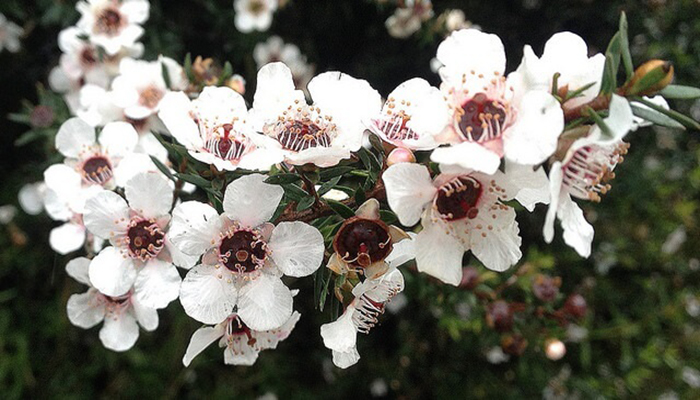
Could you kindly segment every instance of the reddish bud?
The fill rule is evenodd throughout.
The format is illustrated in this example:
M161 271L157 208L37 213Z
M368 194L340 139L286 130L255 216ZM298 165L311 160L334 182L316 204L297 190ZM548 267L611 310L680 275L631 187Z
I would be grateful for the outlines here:
M34 128L45 128L49 127L53 124L55 115L53 109L50 107L42 105L37 105L32 111L30 115L30 125Z
M516 356L522 355L527 347L528 342L522 335L518 334L504 336L501 341L501 346L504 352L511 355Z
M587 303L583 296L579 294L574 293L569 296L566 301L563 307L564 312L573 317L579 319L583 318L587 312Z
M500 332L506 332L511 330L513 326L513 313L509 304L502 300L498 300L488 306L486 316L487 324L494 329Z

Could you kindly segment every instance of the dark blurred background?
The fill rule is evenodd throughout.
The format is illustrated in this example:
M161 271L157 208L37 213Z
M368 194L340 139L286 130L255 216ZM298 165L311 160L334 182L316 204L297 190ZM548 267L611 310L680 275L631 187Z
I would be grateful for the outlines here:
M345 371L334 367L319 335L319 326L331 320L329 313L313 309L313 280L294 281L290 285L303 290L294 303L303 315L291 337L273 351L264 351L254 367L225 367L221 350L212 345L187 369L180 362L190 336L200 325L186 316L177 301L161 312L159 329L152 333L143 332L134 349L119 355L101 347L96 328L86 331L70 325L64 309L69 295L85 289L65 275L64 265L75 255L58 256L48 248L48 232L54 224L46 215L31 217L21 212L0 230L0 398L211 398L275 396L282 398L597 398L700 398L700 285L700 160L699 133L644 128L630 135L631 152L620 168L612 192L599 204L586 204L585 211L597 230L592 257L583 261L559 239L546 246L540 236L545 209L519 214L524 254L522 265L498 276L476 266L484 286L503 289L503 298L533 308L532 282L536 273L562 278L561 292L551 309L561 308L570 294L581 294L587 301L585 316L564 327L528 311L516 313L514 333L528 340L522 355L494 364L493 352L512 336L491 330L484 317L489 312L473 291L448 287L406 268L407 288L396 313L388 312L369 336L359 336L360 363ZM390 37L384 25L394 6L359 0L294 0L276 14L270 31L245 35L235 31L232 0L152 0L151 18L145 25L146 60L161 53L181 61L187 52L233 63L234 71L248 80L246 98L252 101L256 68L251 49L273 33L299 46L319 72L336 69L366 79L384 95L406 79L418 76L437 84L439 79L428 67L443 36L424 30L404 40ZM700 2L693 0L556 0L470 1L434 1L435 14L458 8L485 31L498 34L506 45L509 72L517 66L527 43L540 55L545 41L557 31L570 30L584 37L592 53L603 52L617 28L621 10L628 12L634 64L656 57L675 62L676 83L700 86ZM0 204L17 204L16 193L23 184L41 180L51 142L38 140L17 148L13 142L29 128L4 117L38 102L35 85L47 85L48 72L58 61L57 33L78 19L72 0L1 1L0 12L26 29L20 53L0 52ZM559 362L548 359L543 352L545 340L555 336L566 343L567 353ZM698 118L700 105L688 102L671 105Z

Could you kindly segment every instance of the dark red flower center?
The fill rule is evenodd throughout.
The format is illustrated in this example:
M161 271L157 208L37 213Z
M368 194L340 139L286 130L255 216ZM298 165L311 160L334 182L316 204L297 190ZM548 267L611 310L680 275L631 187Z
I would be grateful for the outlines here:
M136 221L131 223L127 232L129 254L133 257L145 261L157 256L164 247L165 234L153 221L147 220Z
M94 156L86 160L83 164L81 174L85 182L99 185L103 185L111 179L113 175L113 170L109 161L106 157L97 155L99 156Z
M242 273L252 272L263 266L267 253L267 245L258 235L250 231L244 230L239 230L230 234L223 239L219 247L219 259L230 271Z
M409 118L397 115L391 119L382 120L377 122L379 128L389 140L416 140L420 137L417 132L407 126L408 119Z
M459 117L457 123L459 130L466 140L478 142L484 142L501 136L503 130L506 117L505 107L499 101L490 99L483 93L479 93L463 104L458 112Z
M463 176L454 179L446 184L440 187L435 203L438 211L443 218L448 221L459 220L465 218L474 219L478 214L478 208L476 207L483 191L483 187L480 182L469 176Z
M95 28L97 32L109 35L114 35L118 33L122 25L122 16L120 12L116 9L112 8L107 8L101 12L99 16L96 21Z
M205 147L207 151L222 159L232 161L239 160L245 153L247 149L246 143L230 135L233 129L233 124L225 124L220 127L223 132L223 136L215 136L206 141Z
M80 61L83 67L91 67L98 62L98 58L93 47L90 46L83 49L80 54Z
M302 120L295 120L283 123L280 131L277 136L277 139L284 148L294 151L300 151L315 147L326 147L330 146L331 139L326 131L310 120L304 119Z
M385 259L391 250L391 238L389 232L389 228L381 221L354 217L345 221L336 235L333 244L334 249L344 261L353 266L363 268L370 266L371 264Z

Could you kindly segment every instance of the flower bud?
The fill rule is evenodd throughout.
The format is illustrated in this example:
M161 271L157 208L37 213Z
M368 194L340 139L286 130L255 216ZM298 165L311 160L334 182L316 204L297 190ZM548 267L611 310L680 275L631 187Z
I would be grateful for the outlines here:
M38 105L32 111L30 115L30 125L34 128L45 128L50 127L53 123L55 119L55 115L53 110L50 106Z
M236 74L227 80L226 85L237 92L242 95L245 94L245 88L246 82L244 78L240 75Z
M586 314L587 310L587 303L585 299L579 294L574 293L569 296L566 301L563 307L564 311L571 316L575 318L579 319L583 318Z
M545 353L547 358L553 361L556 361L562 358L566 353L566 348L565 344L561 341L555 338L551 338L546 340L544 345L545 349Z
M514 334L512 335L508 335L503 337L501 341L501 346L504 352L511 355L516 356L522 355L527 347L528 342L522 335L518 334Z
M656 59L648 61L637 68L629 82L622 88L625 95L647 96L652 95L663 89L671 83L674 75L674 69L671 62Z
M513 314L509 304L502 300L498 300L488 306L486 316L487 324L494 329L500 332L506 332L511 330L513 326Z
M544 302L550 302L556 299L556 298L559 293L559 289L561 285L561 278L557 277L554 278L547 276L539 274L534 279L532 287L534 295L540 300Z
M469 267L464 267L462 270L462 279L459 285L459 287L464 289L471 290L475 288L480 282L480 277L477 268L471 266Z
M390 166L399 163L407 162L410 163L415 163L416 159L412 151L405 148L398 147L391 151L387 158L387 165Z

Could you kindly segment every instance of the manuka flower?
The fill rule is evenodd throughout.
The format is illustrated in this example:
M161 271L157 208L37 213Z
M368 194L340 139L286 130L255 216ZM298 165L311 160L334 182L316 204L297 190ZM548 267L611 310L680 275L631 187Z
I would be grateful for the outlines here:
M87 33L91 42L103 48L108 55L115 55L124 47L131 47L143 35L144 29L139 25L148 20L150 5L147 0L89 0L80 2L75 7L80 12L81 17L77 24L78 28Z
M196 256L203 255L201 263L190 270L182 283L180 294L180 300L187 314L204 324L218 324L235 312L246 326L253 330L263 331L278 328L288 320L292 313L292 294L279 277L283 275L301 277L311 274L321 265L324 253L324 238L317 229L303 222L282 222L276 226L268 222L275 212L284 193L282 187L264 183L265 175L251 174L237 179L226 187L223 203L224 213L220 216L211 206L195 201L185 202L177 206L173 212L173 220L170 233L173 241L184 253Z
M66 270L69 275L79 282L89 286L88 292L80 294L72 294L67 303L67 315L72 324L84 329L88 329L104 321L104 324L99 333L99 337L104 346L108 349L119 352L129 350L135 343L139 336L139 324L145 331L152 331L156 329L159 323L157 311L140 303L131 290L118 297L106 296L92 286L88 277L88 267L90 260L83 257L71 260L66 266Z
M313 100L311 105L306 103L303 92L295 89L291 71L287 66L281 63L272 63L263 67L258 73L257 86L252 110L255 129L275 140L278 148L282 149L287 162L294 165L314 164L320 167L329 167L335 165L341 160L347 158L361 147L366 123L379 112L381 105L380 95L366 82L339 72L327 72L314 77L308 85L308 90Z
M263 31L268 31L272 21L272 15L278 6L278 0L234 0L234 6L236 13L234 22L236 27L240 32L248 33L254 30Z
M542 171L530 174L534 177L520 183L521 187L515 187L507 175L497 171L493 176L456 167L441 166L443 172L432 181L428 169L423 165L408 163L399 163L388 168L382 178L386 187L388 203L403 225L412 226L422 219L422 229L414 239L417 265L418 269L452 285L458 286L462 277L462 261L463 253L470 250L487 268L497 271L505 271L521 258L519 229L515 218L516 214L514 208L504 205L503 201L518 197L526 184L541 188Z
M470 29L454 32L439 45L436 58L443 64L439 71L443 81L441 88L447 99L452 117L441 139L451 146L435 149L431 156L432 160L439 163L457 165L489 174L494 173L500 165L501 157L522 164L534 165L543 162L555 151L558 137L564 126L563 112L558 101L547 90L531 89L524 86L522 77L516 72L510 74L507 80L504 74L506 61L504 47L498 36Z
M428 82L419 78L414 78L403 83L390 93L378 117L372 120L370 129L384 140L396 146L414 150L431 150L439 145L435 137L442 132L450 121L449 109L443 95L437 88L430 86Z
M192 157L206 164L212 164L219 170L234 170L238 168L253 170L268 170L273 165L283 160L283 152L276 145L275 141L265 136L256 133L253 129L243 97L238 93L227 87L205 87L198 99L190 101L184 92L174 92L167 94L163 100L159 116L176 140L186 147Z
M613 170L622 160L629 146L621 140L634 125L632 111L626 99L613 94L609 115L604 121L610 133L603 132L597 125L586 131L586 136L574 140L563 157L553 162L549 174L551 199L544 226L544 238L549 243L553 240L555 216L561 221L564 241L584 257L589 257L594 233L593 227L587 222L580 207L573 201L572 197L598 202L601 194L607 193L610 189L608 182L615 177ZM567 139L563 134L562 141Z
M0 52L4 49L6 49L13 54L19 51L21 47L19 38L23 35L24 31L23 28L12 22L8 21L4 14L0 13Z
M290 43L286 43L278 36L270 36L266 42L261 42L257 43L254 49L253 54L258 69L271 62L282 62L290 68L295 86L299 88L305 88L313 76L315 69L314 65L308 63L306 57L301 52L297 45Z
M173 190L167 179L156 173L142 173L135 176L126 184L125 191L126 200L114 192L104 191L90 198L85 205L84 222L89 231L100 237L109 239L112 246L104 248L90 263L89 274L91 284L105 295L114 297L121 296L129 292L142 304L155 309L163 308L178 297L181 279L175 265L185 268L191 267L197 261L196 257L184 255L171 244L167 229L170 218L169 212L172 206Z
M188 366L194 358L215 341L219 340L219 347L224 348L224 363L232 365L253 365L257 359L260 351L268 349L275 349L278 343L289 336L300 318L300 314L295 311L287 321L280 327L264 331L252 330L244 323L238 315L232 314L222 322L212 327L206 326L199 329L193 334L183 359L183 365Z

